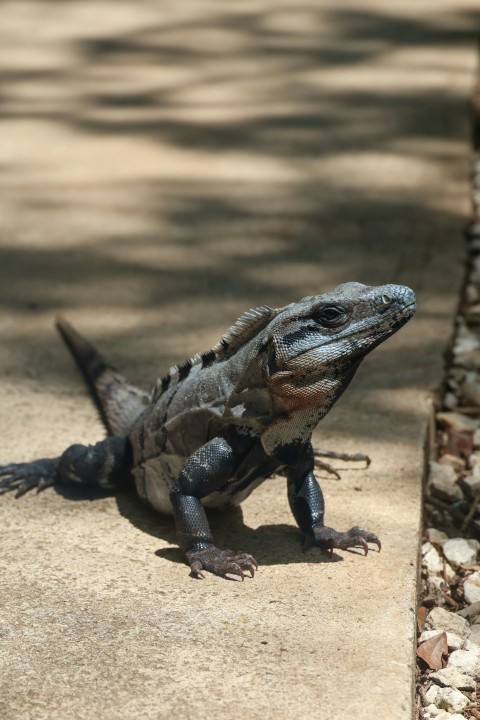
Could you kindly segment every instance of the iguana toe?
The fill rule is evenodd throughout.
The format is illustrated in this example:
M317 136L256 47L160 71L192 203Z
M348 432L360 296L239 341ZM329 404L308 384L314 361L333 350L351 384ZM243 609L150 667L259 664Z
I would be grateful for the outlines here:
M345 532L340 532L328 527L322 526L315 529L315 535L314 540L310 544L332 551L335 549L342 549L346 550L356 548L361 548L364 552L365 557L368 553L369 549L368 543L375 544L380 552L381 548L381 541L375 534L367 531L360 527L356 526Z
M224 577L231 575L238 577L243 581L246 576L246 571L253 578L258 565L255 559L250 555L246 553L236 553L231 550L221 550L213 546L197 551L187 551L187 558L189 562L192 576L200 579L204 578L203 570L207 571L219 576Z
M37 493L54 484L55 480L56 466L55 461L46 459L44 460L38 460L31 463L25 463L11 464L0 467L0 494L16 491L15 497L19 498L33 488L37 488Z

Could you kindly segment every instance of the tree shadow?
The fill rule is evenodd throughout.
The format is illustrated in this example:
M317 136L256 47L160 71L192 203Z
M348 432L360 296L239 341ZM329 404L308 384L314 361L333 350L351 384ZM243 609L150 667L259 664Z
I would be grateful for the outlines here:
M291 3L280 7L194 6L181 16L172 11L155 21L91 27L69 13L74 2L63 2L64 20L55 39L28 32L28 10L10 3L3 9L26 21L17 45L38 50L4 67L0 79L0 118L6 127L27 128L0 167L4 208L0 254L0 310L3 319L0 358L5 376L21 385L34 366L34 386L60 392L75 386L72 366L46 326L55 313L89 312L93 327L80 327L131 380L147 387L172 364L212 344L245 308L264 304L279 306L349 280L375 284L396 282L413 286L418 295L418 321L433 324L450 316L442 300L457 289L458 268L445 267L442 257L459 237L464 218L455 207L438 204L436 176L453 189L462 179L457 163L447 163L452 144L467 136L465 98L457 85L418 80L424 70L434 73L451 68L438 51L473 45L480 14L463 10L411 17L380 9L374 12ZM369 371L361 369L346 400L350 414L375 416L384 411L377 390L413 388L425 392L433 365L445 346L445 337L424 333L419 348L393 339L375 353ZM351 423L348 430L358 441L371 436L386 444L403 440L416 424L412 409L396 408L396 438L387 424ZM385 155L399 164L394 179L377 170ZM411 78L405 78L405 53L411 52ZM41 130L32 144L27 137L32 127ZM431 182L431 197L422 191ZM26 333L21 320L31 321Z

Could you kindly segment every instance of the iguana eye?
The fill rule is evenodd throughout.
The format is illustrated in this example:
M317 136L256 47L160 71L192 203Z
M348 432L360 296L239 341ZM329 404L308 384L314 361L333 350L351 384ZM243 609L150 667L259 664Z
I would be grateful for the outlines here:
M346 312L344 307L340 306L326 306L316 313L314 317L315 321L321 325L327 327L336 327L342 324L346 318Z
M381 297L381 301L383 305L387 306L391 304L393 299L389 295L385 294L384 293Z

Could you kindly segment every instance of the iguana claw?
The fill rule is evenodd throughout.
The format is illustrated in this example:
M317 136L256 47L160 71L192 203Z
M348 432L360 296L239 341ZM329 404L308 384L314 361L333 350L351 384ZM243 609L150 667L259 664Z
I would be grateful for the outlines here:
M253 578L258 565L255 559L250 555L246 553L236 553L231 550L221 550L213 546L197 551L187 551L187 558L189 562L192 576L203 580L205 576L201 570L205 570L219 576L225 577L228 575L233 575L239 577L243 581L246 576L244 571L250 572L250 577Z
M43 459L28 463L15 463L6 465L0 467L0 495L12 491L16 491L15 496L17 499L35 487L39 492L54 484L56 477L56 461L49 459Z
M340 532L328 527L323 526L314 529L315 537L306 541L308 547L314 545L322 548L327 549L331 552L335 549L342 549L346 550L358 547L363 549L365 557L368 553L369 549L368 543L375 544L380 552L381 548L381 541L375 534L367 531L360 527L356 526L345 532Z

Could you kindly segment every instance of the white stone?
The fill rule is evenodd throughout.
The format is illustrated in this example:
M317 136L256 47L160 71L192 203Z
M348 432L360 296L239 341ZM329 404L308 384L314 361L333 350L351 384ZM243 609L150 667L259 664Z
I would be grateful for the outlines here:
M439 713L444 712L440 710L432 703L422 709L421 714L422 720L432 720L438 717Z
M478 652L473 650L457 650L451 653L448 660L448 667L456 667L463 673L476 677L480 669L480 647Z
M479 426L479 421L475 419L462 414L459 412L447 411L445 412L439 412L435 415L437 420L442 426L450 428L458 432L474 432Z
M469 624L465 619L440 607L435 607L429 613L425 621L425 629L432 629L442 631L451 632L464 638L468 635Z
M465 641L462 637L454 633L446 632L448 649L451 652L463 648ZM424 630L421 634L418 639L419 644L439 634L439 630Z
M432 492L442 497L445 497L450 500L459 500L463 499L463 494L459 486L456 481L457 477L454 469L450 466L431 461L430 466L429 485Z
M450 465L457 473L461 473L466 467L466 463L464 459L456 455L446 453L439 458L438 462L442 465Z
M476 624L471 626L470 630L470 634L468 638L468 642L480 647L480 624Z
M472 351L480 347L480 342L476 335L468 329L464 322L461 322L458 327L457 334L453 349L453 353L456 355Z
M480 370L480 350L475 350L470 352L466 352L457 356L455 362L463 367L463 368L475 370Z
M441 544L443 541L448 540L448 535L442 531L435 528L426 528L426 535L429 542L432 543Z
M476 285L469 283L466 288L466 299L469 305L478 302L480 299L479 291Z
M437 708L435 705L431 704L421 710L421 714L422 720L465 720L464 716L456 713L452 714L444 710Z
M443 570L443 560L440 554L430 542L427 542L422 545L422 566L426 568L429 574L440 575Z
M445 687L442 688L435 685L432 685L425 694L425 700L428 704L432 703L437 707L454 713L462 711L469 703L469 699L458 690L453 688Z
M473 382L465 383L462 387L462 395L464 399L464 405L473 405L478 407L480 404L480 383L477 381Z
M454 410L458 407L459 403L459 402L456 396L453 392L447 392L444 397L443 399L443 403L444 407L448 410Z
M472 469L474 469L479 466L480 466L480 454L476 453L472 453L469 457L469 464ZM480 432L480 429L479 431L476 432Z
M480 601L480 572L475 572L466 579L464 585L464 594L466 602L470 604Z
M429 574L427 580L428 586L428 590L431 595L436 596L440 592L444 591L446 588L446 584L442 576L438 575ZM443 598L439 597L437 602L442 603L442 599Z
M457 574L453 567L447 562L445 562L445 564L443 574L445 579L448 584L452 584L457 576Z
M480 340L477 336L476 333L469 328L461 316L458 316L457 334L456 341L465 345L470 344L472 348L475 346L480 348ZM475 258L473 261L473 272L478 271L480 274L480 258Z
M472 677L464 673L457 667L453 665L446 665L448 666L430 674L428 678L443 686L452 687L469 691L475 689L476 683Z
M462 538L454 538L446 540L442 544L442 549L444 554L448 560L457 564L467 564L467 565L475 563L477 556L479 544L478 541L466 540Z

